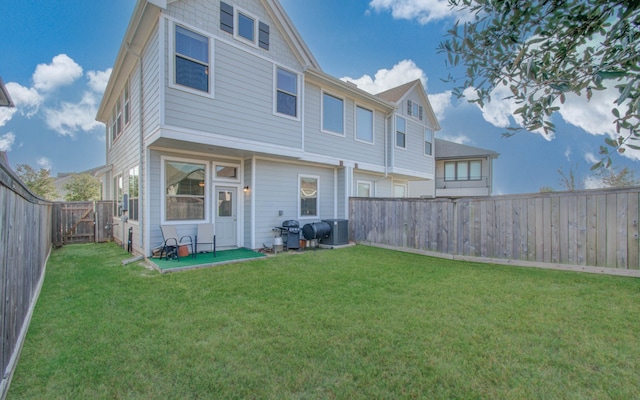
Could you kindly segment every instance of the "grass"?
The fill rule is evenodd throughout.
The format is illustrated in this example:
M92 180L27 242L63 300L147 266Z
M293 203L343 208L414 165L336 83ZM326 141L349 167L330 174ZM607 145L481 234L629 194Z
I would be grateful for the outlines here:
M640 279L457 262L361 246L293 254L164 276L135 264L119 265L128 255L114 245L73 245L55 251L49 261L45 282L9 393L9 399L125 398L130 399L263 398L267 399L496 398L536 399L621 398L640 398L640 328Z

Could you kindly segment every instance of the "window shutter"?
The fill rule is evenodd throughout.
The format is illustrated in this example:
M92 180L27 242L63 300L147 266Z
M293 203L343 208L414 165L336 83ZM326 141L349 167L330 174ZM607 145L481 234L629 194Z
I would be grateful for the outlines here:
M260 21L259 26L259 47L265 49L265 50L269 50L269 25L266 24Z
M225 32L233 34L233 6L223 2L220 2L220 29Z
M407 113L410 117L412 114L412 102L413 101L409 100L407 102Z
M419 120L423 120L423 107L421 106L419 106Z

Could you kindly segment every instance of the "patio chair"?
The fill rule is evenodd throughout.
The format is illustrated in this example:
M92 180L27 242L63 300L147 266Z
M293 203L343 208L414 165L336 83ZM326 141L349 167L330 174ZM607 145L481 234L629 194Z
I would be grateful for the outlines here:
M163 238L163 246L161 250L160 257L162 260L163 254L167 260L170 259L175 259L179 261L179 246L190 246L192 257L195 257L193 242L191 236L186 235L178 238L177 230L175 225L162 225L160 226Z
M201 245L202 248L209 247L212 252L214 257L216 257L216 240L214 224L210 223L206 223L197 225L196 243L195 245L196 253L200 251L202 252L205 250L201 250Z

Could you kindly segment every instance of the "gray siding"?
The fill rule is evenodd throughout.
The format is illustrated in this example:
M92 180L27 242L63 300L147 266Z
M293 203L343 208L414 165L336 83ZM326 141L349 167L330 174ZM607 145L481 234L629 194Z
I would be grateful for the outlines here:
M395 153L393 167L430 174L435 174L435 164L433 156L425 156L424 151L424 134L425 126L410 117L405 117L406 121L406 148L403 149L395 147L394 152Z
M283 221L293 219L299 221L301 226L308 223L334 217L334 169L300 164L283 163L269 160L258 159L256 166L256 186L254 192L256 208L255 234L257 247L264 243L272 243L274 235L273 228L281 225ZM302 219L297 215L299 198L298 189L298 174L318 176L320 180L319 195L319 218ZM279 215L279 210L283 210L283 216Z
M355 162L372 164L378 166L384 166L384 146L385 116L384 112L376 111L372 105L364 103L358 103L341 93L327 89L325 93L344 98L345 108L345 135L343 136L322 132L322 89L317 85L305 82L305 103L304 107L305 125L305 151L311 153L325 155ZM355 140L355 112L357 105L374 111L374 145Z
M160 55L159 50L159 44L160 40L157 26L151 37L143 54L143 79L144 101L143 131L148 134L160 125L160 64L159 59Z

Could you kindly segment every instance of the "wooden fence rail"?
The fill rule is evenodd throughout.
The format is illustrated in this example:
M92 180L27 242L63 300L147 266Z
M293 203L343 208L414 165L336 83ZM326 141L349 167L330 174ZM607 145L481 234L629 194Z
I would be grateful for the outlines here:
M410 199L350 198L350 236L354 241L460 256L556 264L636 270L640 269L639 231L638 224L640 216L640 187L632 188L499 196L482 198L442 199Z

